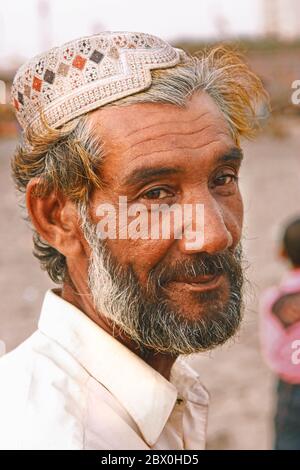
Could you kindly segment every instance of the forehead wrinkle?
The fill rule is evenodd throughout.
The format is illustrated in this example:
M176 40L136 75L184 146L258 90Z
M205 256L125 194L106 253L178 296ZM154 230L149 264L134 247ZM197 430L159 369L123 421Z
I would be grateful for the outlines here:
M185 146L173 148L169 148L157 150L152 151L154 152L146 153L142 153L134 157L131 161L132 162L141 157L148 157L152 155L163 153L172 152L179 150L199 150L203 148L203 147L207 147L211 145L211 144L220 143L220 141L216 139L214 139L208 143L202 144L204 145L189 146ZM227 135L228 134L224 133L223 134L227 136Z
M179 132L181 131L175 132L166 132L158 135L154 137L149 137L136 142L128 147L124 150L124 154L128 153L130 151L135 147L142 144L148 143L152 141L154 142L159 140L164 137L169 136L169 137L174 136L180 136L180 135L184 137L187 136L191 136L196 134L200 134L205 131L211 128L211 127L215 127L215 123L210 123L200 129L194 130L196 131L184 132ZM223 133L224 135L228 135L224 132ZM223 132L218 132L221 133Z
M142 128L134 129L136 130L132 131L125 135L126 138L131 136L141 131L148 130L156 126L168 125L170 124L174 125L174 122L174 121L162 121L163 122L156 122ZM202 118L208 114L212 112L210 111L206 111L196 118L185 121L184 120L180 120L180 124L186 124L193 123ZM152 114L156 114L160 113L160 111L156 111L156 112ZM177 123L178 125L178 121L175 121L175 123Z

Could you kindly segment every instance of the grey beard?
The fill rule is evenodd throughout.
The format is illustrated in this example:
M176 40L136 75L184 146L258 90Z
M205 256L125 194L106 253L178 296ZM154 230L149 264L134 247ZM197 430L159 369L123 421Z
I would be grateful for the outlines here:
M197 298L200 304L205 301L208 309L196 320L190 321L181 314L179 306L173 306L163 288L163 283L170 280L170 267L163 267L150 273L147 288L142 288L131 266L125 268L116 261L103 241L99 241L95 226L85 219L82 224L82 229L91 249L91 254L88 273L88 284L95 308L99 315L105 315L113 326L125 332L128 337L135 342L140 351L141 356L145 358L154 351L167 353L171 355L186 354L207 351L225 342L236 332L241 321L242 313L242 296L243 274L241 266L242 252L240 244L233 252L207 256L199 255L192 264L177 266L171 269L190 275L191 271L196 275L214 272L222 272L227 276L230 286L229 297L225 303L215 291L199 294Z

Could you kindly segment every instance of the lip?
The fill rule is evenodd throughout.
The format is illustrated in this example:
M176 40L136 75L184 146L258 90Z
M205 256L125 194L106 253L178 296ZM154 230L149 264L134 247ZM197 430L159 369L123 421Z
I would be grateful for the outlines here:
M198 276L194 278L192 282L191 281L183 280L174 281L174 284L180 285L183 287L187 287L189 290L194 291L200 292L212 290L218 288L222 282L224 276L221 274L217 274L219 275Z

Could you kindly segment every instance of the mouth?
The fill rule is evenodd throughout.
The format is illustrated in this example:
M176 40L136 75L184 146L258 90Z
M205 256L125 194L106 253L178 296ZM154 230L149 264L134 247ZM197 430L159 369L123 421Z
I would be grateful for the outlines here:
M221 284L225 276L221 274L215 274L213 275L202 275L191 278L182 279L170 282L172 285L193 291L202 292L212 290L218 288Z

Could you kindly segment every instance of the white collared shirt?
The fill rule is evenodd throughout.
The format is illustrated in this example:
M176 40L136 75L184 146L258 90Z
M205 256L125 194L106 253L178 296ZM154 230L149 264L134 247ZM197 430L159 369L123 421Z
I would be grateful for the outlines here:
M178 357L171 370L170 382L139 357L96 324L77 308L63 299L52 290L48 290L45 297L37 331L17 348L0 359L0 449L94 449L119 450L132 449L137 450L162 449L167 450L188 449L197 450L205 448L205 441L208 401L208 394L199 381L199 377L182 356Z

